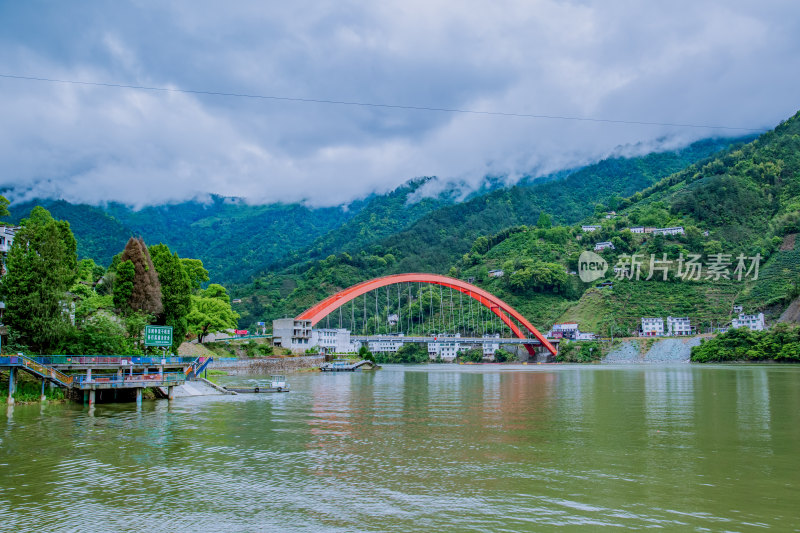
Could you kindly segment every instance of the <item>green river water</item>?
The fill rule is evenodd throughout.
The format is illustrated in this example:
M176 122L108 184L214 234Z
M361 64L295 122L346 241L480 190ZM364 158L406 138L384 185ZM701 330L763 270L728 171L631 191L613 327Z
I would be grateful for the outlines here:
M289 374L292 393L184 398L146 402L139 411L134 404L102 404L90 409L78 404L16 405L0 416L0 531L528 531L662 528L671 531L800 530L800 366L456 366L387 367L377 372L326 374ZM255 377L226 377L225 384L247 383Z

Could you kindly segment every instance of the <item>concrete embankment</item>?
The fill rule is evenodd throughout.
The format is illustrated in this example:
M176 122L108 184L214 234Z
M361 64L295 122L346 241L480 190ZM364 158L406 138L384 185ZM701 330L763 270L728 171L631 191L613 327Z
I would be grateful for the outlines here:
M275 358L271 357L260 358L220 359L215 359L209 366L209 368L226 371L233 374L266 374L285 373L307 368L318 367L325 361L323 355L312 355L310 356L284 357Z
M691 348L700 344L700 337L685 338L641 339L623 341L617 345L602 359L603 363L613 364L646 363L689 363L691 355Z
M205 380L198 380L194 381L188 381L182 385L175 387L173 393L175 397L189 397L198 396L221 395L226 394L221 387ZM168 391L166 387L158 387L162 397L167 397Z

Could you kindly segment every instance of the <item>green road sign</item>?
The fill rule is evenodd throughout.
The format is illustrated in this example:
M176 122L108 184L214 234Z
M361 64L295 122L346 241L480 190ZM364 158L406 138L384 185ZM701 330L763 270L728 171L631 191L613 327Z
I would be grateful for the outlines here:
M172 344L173 330L173 326L145 326L145 346L170 347Z

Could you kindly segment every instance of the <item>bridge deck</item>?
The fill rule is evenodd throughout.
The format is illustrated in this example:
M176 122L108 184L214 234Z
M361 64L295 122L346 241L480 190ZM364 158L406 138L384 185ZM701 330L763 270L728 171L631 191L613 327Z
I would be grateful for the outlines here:
M402 336L404 337L390 335L364 336L352 335L351 339L355 341L400 341L410 343L456 342L464 344L522 344L538 346L543 345L538 339L532 338L520 339L522 338L493 338L471 337L460 337ZM548 339L551 344L558 344L559 339Z

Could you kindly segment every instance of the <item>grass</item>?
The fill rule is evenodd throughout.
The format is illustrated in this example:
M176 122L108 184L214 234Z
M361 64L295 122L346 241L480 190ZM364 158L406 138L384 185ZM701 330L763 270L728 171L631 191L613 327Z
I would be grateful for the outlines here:
M16 403L39 403L41 395L41 381L23 372L17 373L17 386L13 397ZM46 400L56 402L66 401L67 397L63 388L51 388L47 384L44 390ZM4 391L3 397L6 397L8 386L8 378L0 383L0 390Z

